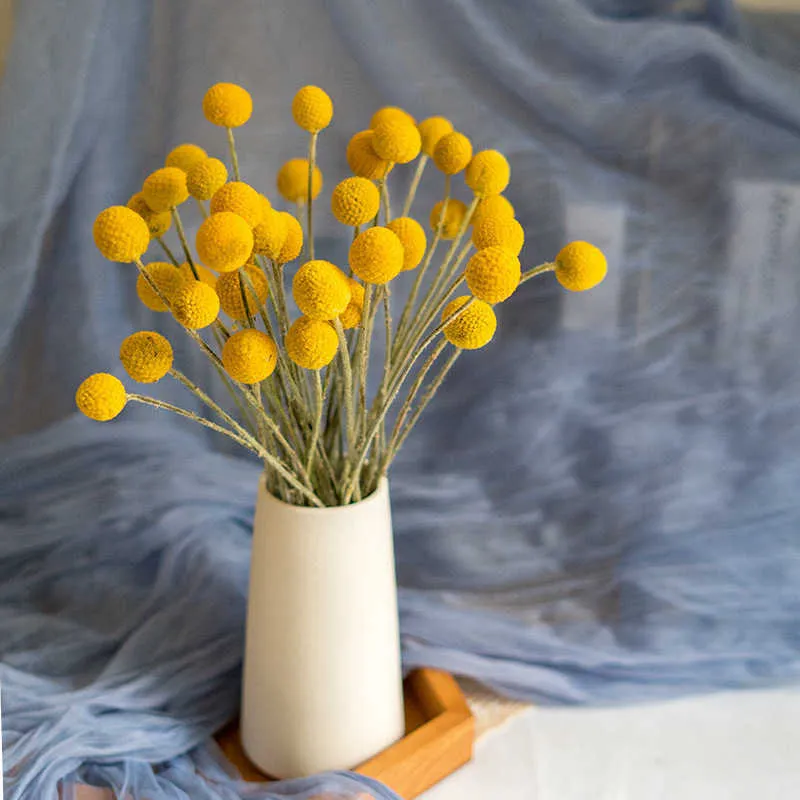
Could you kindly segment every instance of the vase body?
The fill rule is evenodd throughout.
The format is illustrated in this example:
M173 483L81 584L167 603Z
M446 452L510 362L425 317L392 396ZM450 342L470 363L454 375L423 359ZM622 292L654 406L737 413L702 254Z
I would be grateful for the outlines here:
M301 777L325 770L353 768L404 735L404 722L395 567L388 483L384 480L372 496L349 506L320 509L291 506L268 494L261 479L254 522L242 695L241 728L242 745L248 756L264 773L277 778Z

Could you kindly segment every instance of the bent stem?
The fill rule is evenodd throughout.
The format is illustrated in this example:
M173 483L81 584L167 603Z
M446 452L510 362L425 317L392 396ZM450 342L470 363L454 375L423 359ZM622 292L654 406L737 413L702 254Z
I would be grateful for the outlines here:
M532 278L551 271L555 271L556 267L556 264L552 262L546 262L525 272L523 272L521 277L519 286Z

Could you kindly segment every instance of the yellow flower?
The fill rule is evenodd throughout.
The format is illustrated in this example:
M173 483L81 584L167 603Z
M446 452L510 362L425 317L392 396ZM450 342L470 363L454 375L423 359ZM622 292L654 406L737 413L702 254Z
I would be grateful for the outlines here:
M420 132L422 141L422 151L430 157L433 157L436 145L443 136L453 131L453 126L449 119L439 116L435 116L425 119L417 125Z
M130 377L134 380L141 383L155 383L165 376L172 367L173 359L173 350L168 340L160 333L149 331L140 331L129 336L121 342L119 357L124 368Z
M404 258L404 250L401 240L393 231L384 227L371 227L358 235L354 240L349 251L349 262L354 274L364 282L374 284L384 284L396 277L403 268Z
M201 225L196 236L196 246L200 259L213 269L220 272L229 272L237 269L247 262L253 249L254 240L252 231L248 223L239 215L229 211L224 211L211 214Z
M298 126L312 133L317 133L329 125L333 115L333 103L327 93L317 86L309 85L300 89L294 97L292 105L292 112L294 119Z
M180 269L167 262L152 262L144 266L144 271L158 288L170 303L178 291L186 283L186 278ZM170 310L161 299L142 274L139 274L136 284L136 292L141 302L152 311L163 312Z
M262 213L262 220L267 213L272 210L272 205L269 199L263 194L259 193L258 195Z
M468 186L477 194L483 196L497 195L504 191L510 180L510 166L506 158L496 150L484 150L475 154L467 166L465 173L465 180Z
M163 212L153 212L146 203L141 192L138 192L131 197L127 203L127 207L136 212L144 220L148 227L151 239L164 235L171 228L172 219L169 211Z
M127 400L127 395L123 384L114 376L107 373L96 373L86 378L78 387L75 398L78 409L88 418L98 421L107 421L116 417L125 407Z
M334 189L331 198L331 206L333 215L340 223L350 226L362 225L375 218L380 206L380 194L376 186L370 181L361 177L351 177L343 180Z
M403 270L411 270L418 266L424 256L427 244L425 231L417 221L409 217L398 217L388 223L386 227L393 231L398 237L403 245L404 255Z
M372 116L370 122L370 128L374 129L380 124L384 122L399 121L412 124L416 124L414 117L404 110L398 107L392 106L385 106L375 112Z
M347 146L346 156L349 167L355 175L372 180L378 180L385 177L392 168L393 164L380 158L374 150L372 144L373 130L365 130L354 134Z
M515 211L512 205L504 195L490 195L481 199L476 207L471 220L472 226L477 225L484 220L491 217L515 218Z
M191 169L198 163L206 159L207 155L206 151L197 145L189 143L185 143L174 148L167 156L165 162L165 166L179 168L188 174Z
M219 126L231 128L238 127L246 123L249 119L253 111L252 99L249 93L242 87L231 83L217 83L208 89L203 100L203 112L207 119L212 123Z
M502 302L512 295L519 284L521 276L521 269L519 260L511 251L499 246L493 246L484 249L473 255L466 267L465 274L467 284L471 292L478 298L492 304Z
M224 343L221 356L224 367L229 376L240 383L249 384L259 383L271 375L277 363L278 351L274 340L264 332L254 329L247 329L235 333Z
M501 246L511 251L518 256L523 246L525 237L524 230L517 220L503 216L487 216L473 227L472 236L472 242L478 250L493 246Z
M296 218L287 212L279 212L286 225L286 235L284 243L278 256L275 260L279 264L284 264L295 260L301 253L303 246L303 232L302 227Z
M215 289L218 278L212 271L200 264L195 262L195 268L197 271L199 280ZM196 280L191 268L188 262L183 262L179 267L179 271L184 280Z
M348 285L350 289L351 297L349 304L339 317L340 322L345 330L351 329L356 327L361 323L365 293L365 290L362 284L352 278L348 278Z
M228 175L227 168L223 162L215 158L206 158L195 164L187 174L187 188L191 195L198 200L208 200L226 183Z
M261 195L248 184L240 181L233 181L225 184L216 191L211 200L210 211L214 213L225 211L236 213L246 221L252 229L261 221L263 212L263 200Z
M419 155L421 148L421 137L419 131L413 123L402 119L390 119L380 122L373 130L372 147L378 156L387 161L403 164L412 161Z
M481 348L490 342L494 335L497 325L496 317L491 305L477 298L472 300L468 308L444 328L443 334L447 340L458 348L470 350ZM467 296L462 296L454 299L446 306L442 314L443 321L466 304L471 298Z
M563 287L571 291L584 291L592 288L599 284L605 278L607 271L607 262L605 256L601 250L592 244L582 241L575 241L565 246L558 254L555 260L555 270L556 278Z
M216 291L201 281L186 281L176 293L172 305L172 310L175 317L185 327L196 330L205 328L216 320L220 309L220 302Z
M287 332L285 339L285 344L287 355L294 363L306 369L315 370L321 369L330 363L335 356L338 348L338 337L332 325L328 322L309 318L303 316L294 321Z
M308 199L308 178L309 164L307 159L297 158L288 161L282 166L277 175L277 188L282 197L289 202L304 201ZM316 198L322 190L323 182L323 177L319 167L315 165L313 173L312 186L312 199Z
M155 211L166 211L183 203L189 196L187 187L186 174L183 170L176 167L164 167L152 173L145 179L142 189L142 194L148 206Z
M256 264L247 264L242 269L231 272L225 273L218 278L216 288L222 310L235 320L242 321L247 319L242 297L242 286L246 287L248 308L251 316L256 315L260 307L266 302L269 292L268 282L262 270ZM242 279L241 274L244 269L248 279Z
M432 208L429 218L430 227L435 231L441 224L441 238L446 239L452 239L456 237L462 225L468 210L467 206L461 201L455 198L450 198L447 203L447 207L442 218L442 212L444 201L440 201Z
M254 243L254 252L275 260L279 257L287 237L287 222L280 212L271 208L263 211L262 221L253 229Z
M103 256L110 260L127 263L135 261L143 255L149 246L150 232L147 224L139 214L125 206L112 206L101 212L97 217L93 226L93 235L95 244Z
M436 165L443 173L450 175L456 174L466 168L472 157L472 144L466 136L458 132L454 131L441 137L434 148L433 160Z
M312 319L321 320L334 320L345 310L351 298L350 290L346 275L333 264L324 260L311 260L302 265L295 274L292 286L293 297L302 314Z

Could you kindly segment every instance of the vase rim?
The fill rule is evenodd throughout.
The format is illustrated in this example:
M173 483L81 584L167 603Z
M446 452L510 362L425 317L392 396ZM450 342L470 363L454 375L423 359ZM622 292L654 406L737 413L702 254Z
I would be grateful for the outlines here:
M364 508L369 505L380 501L383 496L388 493L388 478L384 476L380 478L377 487L371 494L359 501L345 505L328 506L322 507L302 506L289 503L277 497L266 488L264 472L259 477L259 489L271 502L300 513L305 513L317 515L330 512Z

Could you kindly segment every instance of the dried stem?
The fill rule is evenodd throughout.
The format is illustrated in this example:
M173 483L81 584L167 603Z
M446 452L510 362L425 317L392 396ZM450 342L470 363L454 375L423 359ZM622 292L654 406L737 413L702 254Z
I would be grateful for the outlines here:
M171 211L175 226L177 232L187 261L196 280L199 280L199 275L192 257L191 252L177 207L173 207Z
M314 170L315 170L318 133L313 131L310 135L308 155L307 208L307 250L310 261L314 259L315 255L313 229L313 195L312 191Z
M421 179L424 170L429 158L424 152L420 157L413 177L409 189L402 211L402 217L408 216L412 204L415 198Z
M227 128L227 136L229 149L235 180L240 182L240 175L238 157L235 144L235 140L233 130L232 128Z

